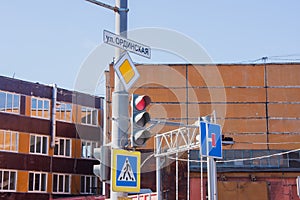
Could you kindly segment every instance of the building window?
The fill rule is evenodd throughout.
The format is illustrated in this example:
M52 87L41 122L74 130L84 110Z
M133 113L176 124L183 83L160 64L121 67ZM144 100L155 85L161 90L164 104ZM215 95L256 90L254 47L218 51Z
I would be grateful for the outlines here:
M68 122L72 122L72 104L65 103L59 102L58 102L56 106L56 119L59 120Z
M21 95L12 93L0 91L0 111L12 113L16 113L19 114L20 112L20 96Z
M18 132L4 130L0 130L0 150L4 151L8 151L17 152L18 150L18 139L19 137Z
M16 191L16 171L4 170L0 170L0 191Z
M98 143L94 141L84 141L83 139L82 144L82 146L81 151L82 149L81 153L82 151L82 158L91 158L95 157L93 155L94 148L98 147Z
M29 187L28 191L37 192L46 192L47 184L47 175L46 173L34 172L30 172L29 175Z
M82 124L93 125L98 125L98 110L94 108L84 107L82 107L81 112L81 120Z
M70 193L70 187L71 177L70 175L60 174L53 174L53 193Z
M84 194L96 194L97 192L97 177L93 176L81 176L81 193Z
M30 153L38 154L42 154L47 155L48 153L48 138L47 136L35 135L30 135Z
M54 151L54 155L60 156L71 157L71 139L63 138L56 138L55 146Z
M32 97L31 102L31 116L36 117L48 119L50 119L50 100L46 99L36 98L37 97Z

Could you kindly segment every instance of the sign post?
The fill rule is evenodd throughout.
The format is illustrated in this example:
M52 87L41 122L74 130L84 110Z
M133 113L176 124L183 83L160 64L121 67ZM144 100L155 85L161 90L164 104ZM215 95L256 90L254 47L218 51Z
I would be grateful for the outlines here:
M128 139L127 131L129 126L128 121L129 115L128 108L129 100L128 93L124 87L116 73L115 72L115 77L114 90L112 94L112 118L115 120L112 120L112 126L111 145L112 149L124 149L125 145L127 145L127 137ZM121 35L126 38L127 36L127 22L128 4L128 0L115 0L115 6L119 9L115 13L115 32L117 35ZM123 192L117 192L113 191L111 186L110 192L110 196L112 200L116 200L120 197L127 197L127 193ZM119 58L121 54L121 49L117 48L115 50L115 58ZM112 167L111 169L111 175L112 173Z
M115 72L115 77L114 90L112 94L112 125L111 148L114 149L123 149L128 143L128 135L127 131L129 126L128 121L129 118L128 109L129 100L128 95L128 89L135 80L137 74L134 70L134 67L130 63L128 59L124 61L120 66L119 70L120 73ZM127 38L127 14L129 10L128 7L128 0L115 0L115 6L111 6L107 4L94 0L85 0L98 5L107 8L115 12L115 34L104 30L103 38L105 43L112 45L116 47L115 52L115 57L119 59L122 55L122 51L129 51L145 57L150 59L151 55L151 51L150 47L141 44L128 39ZM111 200L116 200L122 197L127 197L126 191L122 191L118 192L113 191L111 186L110 194ZM123 82L119 77L123 78ZM114 172L111 170L111 174Z
M205 156L207 157L208 189L208 199L211 200L217 200L217 174L216 163L215 159L218 158L218 159L222 159L222 140L221 129L220 125L212 123L206 121L200 121L199 127L201 142L201 151L202 155L200 156ZM215 119L214 122L216 121Z

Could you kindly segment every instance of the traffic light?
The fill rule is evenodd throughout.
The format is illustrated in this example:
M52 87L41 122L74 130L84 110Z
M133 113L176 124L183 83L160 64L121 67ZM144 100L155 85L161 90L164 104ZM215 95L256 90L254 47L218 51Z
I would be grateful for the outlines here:
M148 112L146 112L146 108L151 102L151 100L149 96L145 95L140 95L134 94L132 95L131 104L132 111L131 116L131 145L134 147L138 146L142 146L151 136L151 133L147 130L146 125L150 120L150 116Z
M111 155L111 151L110 146L102 146L99 148L94 148L94 157L100 161L100 164L96 165L93 166L93 172L96 176L100 178L101 181L106 181L110 180L110 167Z

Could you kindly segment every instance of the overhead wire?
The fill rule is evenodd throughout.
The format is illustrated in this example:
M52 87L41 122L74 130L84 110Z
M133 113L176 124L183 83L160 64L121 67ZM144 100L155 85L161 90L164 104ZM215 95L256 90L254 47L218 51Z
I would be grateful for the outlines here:
M154 156L154 152L153 154L150 154L143 162L142 164L141 162L140 168L142 168L145 163L152 157Z
M283 155L295 152L300 151L300 148L296 149L295 149L283 152L271 154L270 155L266 155L257 157L247 158L236 159L228 160L218 160L215 162L220 163L224 163L240 161L255 160L257 160L271 157ZM198 160L191 160L179 158L177 158L177 160L185 162L193 162L198 163L203 162L207 162L206 160L202 161ZM176 158L169 156L167 157L171 159L173 160L176 160Z
M300 151L300 147L299 149L295 149L284 152L276 153L268 155L261 156L257 157L247 158L236 159L228 160L221 160L215 162L224 163L231 162L242 161L253 160L257 160L266 158L270 158L271 157L283 155L295 152Z
M289 61L291 62L300 61L300 54L298 53L294 53L296 54L277 55L273 56L265 56L260 58L248 60L246 60L234 62L232 62L238 64L242 64L246 63L249 64L253 63L264 62L269 61L267 62L276 61ZM290 58L293 57L295 58Z
M269 142L235 142L235 144L246 144L261 145L276 145L291 144L300 144L300 142L275 142L269 143L271 142L267 143Z
M272 58L285 57L300 57L300 54L286 54L288 55L283 55L271 56L268 58Z

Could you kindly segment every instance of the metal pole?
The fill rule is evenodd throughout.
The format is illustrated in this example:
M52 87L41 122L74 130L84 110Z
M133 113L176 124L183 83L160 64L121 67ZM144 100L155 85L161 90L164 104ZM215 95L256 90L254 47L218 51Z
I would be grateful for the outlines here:
M217 192L217 173L216 164L216 160L214 159L212 159L212 165L214 177L213 178L213 183L214 191L213 196L214 194L214 200L217 200L218 199Z
M111 143L113 148L124 149L128 142L128 135L129 122L128 107L129 103L128 94L121 82L116 73L115 74L114 78L115 80L114 87L114 91L112 95L112 139ZM127 14L128 10L127 5L127 0L116 0L115 2L119 12L115 12L115 33L124 37L127 37ZM116 200L120 197L126 197L127 193L120 192L116 192L112 191L112 187L111 186L110 195L110 200ZM116 60L120 57L122 50L116 47L115 54ZM113 179L112 173L111 169L111 176ZM113 161L113 158L110 159Z
M176 200L178 200L178 152L176 152Z
M208 157L207 160L207 170L208 188L208 199L211 200L217 200L217 177L216 162L214 158ZM212 115L213 115L210 120L211 122L216 123L216 113L214 110ZM208 131L208 126L206 131L207 133Z
M201 152L200 156L200 160L201 164L200 162L200 169L201 167L200 171L201 169L200 174L200 179L201 183L200 181L201 195L201 200L204 200L203 189L203 157Z
M200 155L200 190L201 194L200 197L201 195L201 200L204 200L203 191L203 158L202 147L201 147L199 151ZM198 119L199 123L200 121L200 116ZM201 129L200 126L199 128ZM202 132L201 134L203 134ZM202 145L202 143L200 144ZM201 138L201 135L200 136ZM200 140L201 142L201 139Z
M187 180L188 178L187 183L187 200L191 199L190 198L190 150L188 150L188 161L187 166L188 164L187 169L188 167L187 171L188 175L187 173Z
M211 168L212 166L213 178L213 184L214 192L213 190L214 200L217 200L218 199L217 194L217 174L216 161L213 157L211 163L212 164ZM216 112L214 109L213 114L213 123L217 124L215 123L217 123L216 118Z
M156 188L157 196L157 200L162 200L161 183L161 170L160 172L161 165L161 161L159 156L157 156L156 159ZM156 151L160 151L160 147L159 142L160 142L159 137L156 137Z
M208 176L208 199L211 200L217 200L217 188L216 171L216 163L214 159L209 157L207 159L207 170Z
M106 145L107 143L107 134L106 136L107 130L107 120L103 120L103 129L102 133L103 137L102 146ZM106 184L104 180L102 183L102 195L104 196L108 195L106 193ZM104 115L102 116L106 116L107 112L107 104L105 100L103 105L104 111Z
M188 140L189 148L187 152L188 156L186 157L188 157L187 170L187 200L191 199L190 198L190 129L188 129Z

